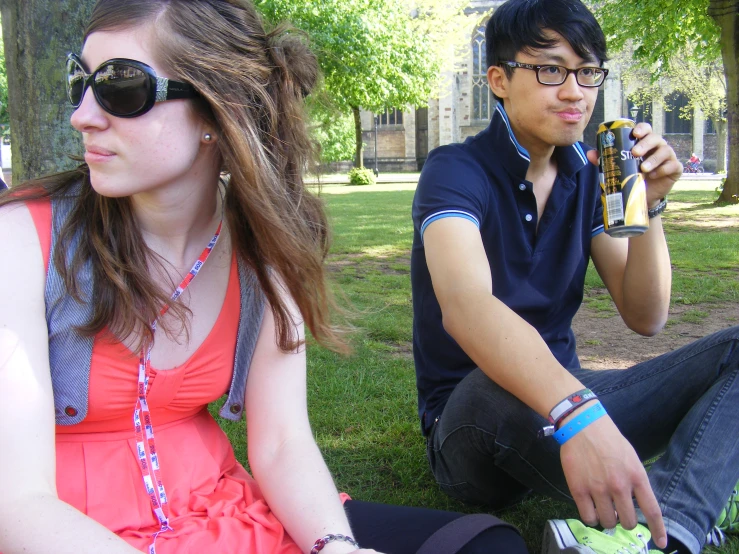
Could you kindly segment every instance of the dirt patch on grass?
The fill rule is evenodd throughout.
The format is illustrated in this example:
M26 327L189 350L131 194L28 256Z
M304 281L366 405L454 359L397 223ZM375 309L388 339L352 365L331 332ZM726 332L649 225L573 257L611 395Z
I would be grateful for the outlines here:
M670 308L668 322L663 331L654 337L644 337L629 330L615 310L609 298L605 304L597 302L599 298L608 296L606 289L591 288L587 294L584 302L573 321L573 329L577 339L577 349L582 367L593 369L625 368L668 352L715 332L739 324L739 305L729 304L706 304L688 305L676 304ZM354 277L362 280L367 273L378 272L388 275L409 274L410 255L377 257L361 253L329 256L327 263L328 270L333 273L341 273L347 270L355 270ZM403 359L412 359L412 344L388 343L394 350L393 355ZM593 300L589 307L588 298Z
M376 256L371 257L366 254L360 253L356 254L345 254L338 256L329 256L326 264L327 268L330 273L340 273L349 268L356 270L357 274L361 275L373 272L378 272L387 275L402 275L410 273L410 255Z
M393 350L393 356L401 359L406 360L413 361L413 346L411 342L403 343L394 342L392 343L387 343Z
M683 212L672 215L665 223L666 228L674 230L675 229L685 232L708 232L712 230L725 231L732 231L739 227L739 220L735 217L728 215L713 215L709 213L702 212L697 215Z
M739 305L702 304L689 306L683 305L675 305L670 309L668 322L663 331L654 337L643 337L628 329L619 316L603 317L603 313L583 305L573 320L573 329L577 338L578 353L582 367L597 369L625 368L673 350L712 333L739 324Z

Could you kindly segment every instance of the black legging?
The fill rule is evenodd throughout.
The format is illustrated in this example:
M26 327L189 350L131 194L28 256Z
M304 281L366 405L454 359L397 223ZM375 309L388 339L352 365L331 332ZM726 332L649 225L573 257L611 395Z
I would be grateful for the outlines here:
M344 504L355 538L362 548L374 549L384 554L415 554L422 544L436 531L450 522L463 516L465 514L429 509L381 504L350 500ZM524 542L516 531L508 527L493 527L481 533L460 550L458 554L529 554Z

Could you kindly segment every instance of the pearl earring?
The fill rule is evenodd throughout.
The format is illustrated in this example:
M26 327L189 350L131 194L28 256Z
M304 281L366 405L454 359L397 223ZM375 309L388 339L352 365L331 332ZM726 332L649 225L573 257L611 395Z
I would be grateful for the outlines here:
M206 133L203 138L205 142L211 142L213 138L211 134L210 133Z

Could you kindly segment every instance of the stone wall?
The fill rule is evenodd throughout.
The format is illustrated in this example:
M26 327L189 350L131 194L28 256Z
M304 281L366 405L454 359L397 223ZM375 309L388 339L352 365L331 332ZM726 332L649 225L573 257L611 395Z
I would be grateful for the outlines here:
M319 175L332 174L345 174L349 172L353 167L353 161L342 161L340 162L333 162L326 164L322 164L319 166L318 173Z
M472 125L465 127L460 127L460 141L464 141L467 137L473 136L486 129L487 127L487 123L476 125Z
M690 157L693 151L693 142L692 135L688 134L665 134L664 137L670 146L674 149L679 161L684 164ZM717 134L707 134L703 136L703 166L707 172L715 172L717 165Z
M379 154L378 161L378 171L383 172L395 172L414 171L418 169L414 151L412 158L407 156L407 140L406 132L403 125L383 126L378 129L377 141ZM374 130L365 131L361 134L365 145L364 152L364 166L374 170L375 165ZM409 125L415 122L405 121Z
M704 166L707 171L715 172L717 165L718 134L706 134L704 137Z
M665 134L664 137L668 144L674 149L678 159L683 163L691 157L693 145L691 134Z
M404 158L406 155L406 144L405 131L401 125L382 128L381 126L378 130L377 142L380 159L385 158ZM362 138L365 145L364 151L365 165L367 159L375 157L374 147L375 143L374 138L374 131L363 131Z
M415 172L419 170L416 158L390 158L382 157L378 159L378 171L381 173ZM374 169L374 158L365 156L364 161L365 168Z

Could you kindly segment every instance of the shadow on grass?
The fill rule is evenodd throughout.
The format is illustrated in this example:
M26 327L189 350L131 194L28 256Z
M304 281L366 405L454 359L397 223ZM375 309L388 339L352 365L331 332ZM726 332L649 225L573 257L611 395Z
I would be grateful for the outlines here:
M411 464L405 463L399 464L398 460L407 457L407 452L402 452L402 447L388 448L384 447L370 448L329 448L323 447L322 451L340 490L344 491L357 500L422 507L464 513L490 513L515 525L520 530L531 553L539 552L544 526L547 520L577 517L577 511L574 504L556 500L535 494L528 495L522 502L505 509L492 511L483 506L467 505L449 497L440 490L432 476L424 455ZM414 471L408 472L408 465L415 467ZM373 467L369 472L367 466Z
M710 203L701 203L692 205L688 207L682 208L679 209L679 212L693 212L704 211L708 210L721 209L732 206L734 205L729 203L723 202L712 202ZM730 214L723 217L731 218Z

